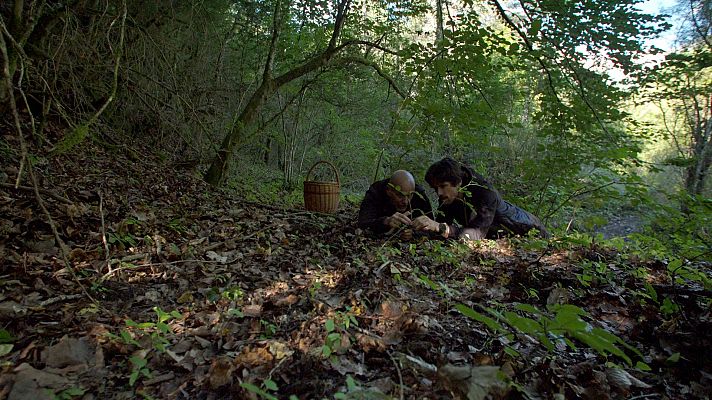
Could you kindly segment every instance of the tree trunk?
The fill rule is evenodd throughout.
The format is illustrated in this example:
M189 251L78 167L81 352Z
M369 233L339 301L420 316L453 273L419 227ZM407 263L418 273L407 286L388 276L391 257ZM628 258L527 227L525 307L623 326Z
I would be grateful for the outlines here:
M278 0L275 10L273 25L272 39L265 64L262 83L256 92L252 95L245 108L236 120L231 129L224 139L215 158L204 177L205 181L214 186L221 185L228 174L229 161L236 147L242 140L267 100L282 86L326 65L332 60L333 56L348 46L349 43L336 46L342 30L351 0L341 0L339 3L333 31L328 45L324 51L302 64L275 78L272 77L275 50L279 35L281 14L281 5Z
M249 128L266 101L276 90L274 83L271 79L262 82L262 84L252 96L243 111L233 124L231 129L224 139L219 150L215 158L204 177L205 181L212 185L217 186L222 184L228 170L228 163L236 145L239 143L244 136L245 131Z
M436 0L436 32L435 43L438 44L442 42L444 38L444 31L443 2L446 0Z

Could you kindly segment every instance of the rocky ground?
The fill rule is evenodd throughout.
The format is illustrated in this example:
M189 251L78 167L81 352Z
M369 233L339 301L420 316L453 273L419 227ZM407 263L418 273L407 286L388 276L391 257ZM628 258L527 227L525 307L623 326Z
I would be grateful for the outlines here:
M6 180L0 185L0 399L96 399L170 398L187 399L274 398L426 399L707 398L712 391L712 325L708 292L693 282L670 282L666 260L647 260L576 237L537 240L485 241L472 246L423 238L369 238L356 228L353 206L333 216L243 202L240 196L213 189L194 176L176 171L140 150L122 146L108 150L84 142L67 154L37 159L38 193L25 175L15 187L20 164L18 154L4 154ZM17 143L8 129L2 139L13 148Z

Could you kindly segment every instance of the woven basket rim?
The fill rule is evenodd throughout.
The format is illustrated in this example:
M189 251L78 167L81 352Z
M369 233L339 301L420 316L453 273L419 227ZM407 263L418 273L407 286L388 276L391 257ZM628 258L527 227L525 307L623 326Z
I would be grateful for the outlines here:
M304 184L311 184L326 185L330 185L339 186L341 185L337 182L333 181L304 181Z

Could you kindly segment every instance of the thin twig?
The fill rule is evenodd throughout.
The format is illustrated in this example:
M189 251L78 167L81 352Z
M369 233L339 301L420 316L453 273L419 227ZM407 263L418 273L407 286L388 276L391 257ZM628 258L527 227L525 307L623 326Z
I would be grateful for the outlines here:
M88 292L79 279L67 256L67 246L60 237L56 226L41 196L37 179L34 173L34 167L31 161L27 156L28 150L22 129L18 110L9 69L9 62L6 44L3 34L0 34L0 53L5 61L2 66L3 73L9 92L9 99L16 130L21 144L22 158L28 160L28 166L27 171L33 185L33 190L38 204L45 215L52 231L56 241L60 248L60 253L67 268L75 281L80 287L87 298L95 304L99 304ZM4 21L0 18L0 27L7 33ZM23 69L25 65L21 62Z
M402 400L404 399L404 395L403 386L404 386L402 374L399 366L395 359L393 357L390 351L386 352L396 368L399 379L400 399Z
M69 205L73 204L73 202L55 193L45 189L39 189L40 193L44 194L51 197L56 200ZM13 184L5 183L0 183L0 187L28 191L34 191L34 188L29 186L17 186Z
M179 260L170 262L166 262L150 263L137 265L129 264L125 261L121 260L116 262L126 264L112 270L104 274L99 280L103 282L115 273L123 270L134 269L156 266L165 266L191 262L207 264L230 264L240 259L241 258L237 258L228 261L210 260L201 260L195 259Z
M100 202L99 206L99 210L101 222L102 236L102 241L104 246L105 252L106 257L105 258L108 271L111 272L110 256L110 252L106 235L105 222L103 210L103 196L100 190L99 192Z

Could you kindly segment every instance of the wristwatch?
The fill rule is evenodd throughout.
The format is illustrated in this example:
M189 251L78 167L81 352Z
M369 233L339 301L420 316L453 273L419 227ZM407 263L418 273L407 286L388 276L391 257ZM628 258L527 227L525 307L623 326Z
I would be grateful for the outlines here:
M440 223L438 226L438 233L442 235L443 235L447 232L447 228L448 228L446 223Z

